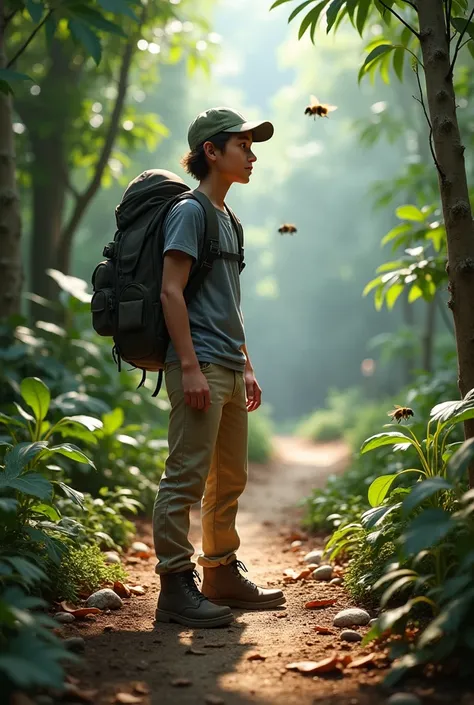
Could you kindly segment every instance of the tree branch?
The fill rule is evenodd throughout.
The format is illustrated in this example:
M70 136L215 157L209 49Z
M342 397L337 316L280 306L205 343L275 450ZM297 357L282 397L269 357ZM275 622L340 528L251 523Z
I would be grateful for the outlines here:
M33 31L29 38L25 42L22 46L13 57L7 64L6 68L10 68L18 59L22 55L36 35L44 25L51 15L53 14L54 10L51 8L42 20Z
M130 38L126 45L119 73L117 94L104 144L93 174L91 181L82 193L76 192L69 182L68 187L74 194L76 201L71 217L63 229L59 245L58 261L63 269L68 260L71 243L75 232L90 202L98 190L115 142L124 105L128 86L128 78L136 43Z
M410 24L406 22L402 16L398 14L394 9L385 4L384 0L379 0L380 4L388 10L406 27L418 38L420 38L419 34Z
M474 8L470 14L468 19L462 32L461 32L456 45L454 55L450 67L448 74L448 78L451 78L453 74L454 68L457 58L459 52L461 47L461 42L474 15Z
M420 98L413 96L417 102L419 102L422 107L424 114L430 130L429 135L429 142L431 154L435 164L438 172L442 180L444 181L445 175L441 168L436 156L433 143L433 128L426 107L424 100L422 87L420 79L419 74L418 66L416 64L413 69L415 73L420 94Z
M5 16L4 20L4 24L3 25L5 30L8 25L13 19L18 12L18 10L14 10L7 16Z

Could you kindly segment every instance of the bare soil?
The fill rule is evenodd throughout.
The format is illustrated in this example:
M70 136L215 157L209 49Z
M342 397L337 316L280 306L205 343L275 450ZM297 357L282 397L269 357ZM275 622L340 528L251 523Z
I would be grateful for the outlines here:
M335 443L314 447L294 439L276 438L277 456L269 465L252 467L248 486L240 503L238 526L242 542L239 557L247 566L250 578L262 586L282 586L288 599L285 608L263 612L234 611L236 621L228 627L211 630L188 629L177 625L155 624L153 619L160 584L154 573L154 557L139 559L129 556L126 560L130 583L147 587L146 595L125 600L120 611L62 627L63 636L83 636L86 640L84 662L72 671L79 690L92 689L88 700L96 705L126 701L121 694L135 695L137 703L145 705L336 705L383 705L389 694L380 686L384 673L381 669L346 669L339 675L307 676L285 669L290 662L323 659L336 651L354 656L369 653L369 648L340 642L337 628L334 635L320 635L315 630L315 625L331 627L334 614L352 604L343 588L313 581L284 584L283 571L288 568L301 569L302 557L309 549L322 545L322 541L302 536L302 547L291 549L291 542L298 538L302 508L299 504L312 488L323 485L328 474L342 472L348 461L348 452L343 444ZM439 703L472 703L470 694L450 693L441 683L435 687L426 681L412 681L397 690L416 692L424 705ZM306 601L328 597L337 598L334 606L317 610L304 609ZM199 512L192 511L192 536L199 551ZM150 524L139 524L139 539L152 546Z

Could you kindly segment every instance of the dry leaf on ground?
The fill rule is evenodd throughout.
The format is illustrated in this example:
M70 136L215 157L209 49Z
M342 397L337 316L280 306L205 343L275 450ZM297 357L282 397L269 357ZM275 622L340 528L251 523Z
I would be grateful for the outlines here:
M100 614L103 612L98 608L76 608L69 605L64 601L59 604L63 610L63 611L73 615L77 619L83 619L89 615Z
M150 688L149 687L146 683L142 682L137 682L132 684L133 688L136 693L142 694L144 695L149 693L150 692Z
M142 698L133 695L125 692L122 692L115 695L115 703L120 703L126 705L134 705L143 702Z
M128 586L124 584L120 581L115 581L113 587L114 592L122 598L128 598L131 596L131 592Z
M66 684L65 692L67 695L68 699L77 699L87 703L92 703L96 702L96 696L99 691L96 689L80 689L77 685L70 683Z
M140 585L134 586L128 585L126 586L133 595L141 596L146 594L146 588Z
M337 599L322 599L318 600L313 600L306 603L305 606L306 609L316 609L325 607L332 606L337 602Z
M196 649L192 647L189 647L185 652L185 654L198 655L198 656L205 655L206 655L206 652L202 650Z
M318 633L324 635L333 635L336 633L328 627L324 626L316 625L315 627L314 625L314 630Z
M353 660L351 655L347 654L343 654L345 655L339 655L339 662L344 666L348 666L352 661Z
M174 687L185 687L190 686L192 685L192 681L188 679L184 678L178 678L171 681L171 685Z
M360 668L365 666L374 665L374 661L376 654L372 653L370 654L354 660L349 664L348 668Z
M333 654L332 656L316 662L314 661L303 661L291 663L286 666L286 670L293 670L310 675L329 672L339 669L339 658L337 654Z
M222 697L210 694L210 695L205 696L204 702L208 705L225 705L225 701Z

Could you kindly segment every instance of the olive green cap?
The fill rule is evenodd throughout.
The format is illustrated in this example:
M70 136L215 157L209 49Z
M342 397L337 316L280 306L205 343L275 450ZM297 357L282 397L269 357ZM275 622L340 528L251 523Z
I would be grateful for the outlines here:
M210 138L218 133L223 132L237 133L251 131L255 142L261 142L269 140L272 136L274 132L274 128L271 122L265 121L247 121L243 115L233 109L226 107L217 107L205 111L199 114L189 126L188 135L188 141L190 149L193 150Z

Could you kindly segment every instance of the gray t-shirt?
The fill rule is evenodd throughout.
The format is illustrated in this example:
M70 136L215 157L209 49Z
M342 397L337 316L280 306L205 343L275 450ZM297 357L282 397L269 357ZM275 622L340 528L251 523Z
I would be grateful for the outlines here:
M243 371L245 366L245 357L241 350L245 342L243 318L241 310L241 295L238 262L219 259L213 263L213 267L196 294L189 303L188 308L192 340L199 361L219 364L234 370ZM182 251L197 259L204 234L205 222L203 210L199 203L191 199L180 202L172 208L164 223L165 253L170 250ZM220 247L224 251L238 253L238 238L228 214L216 209L219 226ZM166 362L175 362L180 360L171 342L167 353Z

